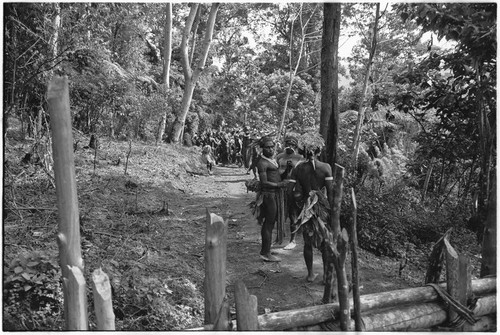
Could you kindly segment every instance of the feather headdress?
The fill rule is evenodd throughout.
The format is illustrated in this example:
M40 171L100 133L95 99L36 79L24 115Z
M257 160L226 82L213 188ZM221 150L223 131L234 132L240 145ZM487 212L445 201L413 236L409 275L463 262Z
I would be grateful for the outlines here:
M321 149L325 146L325 143L321 135L316 131L309 131L309 132L302 134L299 138L299 147L303 148L305 152L311 151L314 152Z

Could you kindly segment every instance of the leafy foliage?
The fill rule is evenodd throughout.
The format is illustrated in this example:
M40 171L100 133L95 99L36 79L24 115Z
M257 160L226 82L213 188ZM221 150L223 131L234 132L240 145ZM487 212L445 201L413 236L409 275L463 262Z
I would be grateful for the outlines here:
M4 330L47 330L62 329L62 305L63 299L61 277L56 254L32 253L24 252L4 266L3 284L3 324Z

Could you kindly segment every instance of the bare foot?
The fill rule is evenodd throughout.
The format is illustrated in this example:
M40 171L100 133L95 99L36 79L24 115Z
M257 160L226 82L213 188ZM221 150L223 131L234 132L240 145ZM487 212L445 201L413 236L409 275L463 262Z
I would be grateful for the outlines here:
M285 250L291 250L295 248L296 246L296 245L295 241L292 241L283 248Z
M313 282L316 278L319 275L315 273L316 274L308 275L306 278L307 281L309 282Z
M260 255L261 259L267 262L281 262L281 259L273 255L269 254L270 255Z

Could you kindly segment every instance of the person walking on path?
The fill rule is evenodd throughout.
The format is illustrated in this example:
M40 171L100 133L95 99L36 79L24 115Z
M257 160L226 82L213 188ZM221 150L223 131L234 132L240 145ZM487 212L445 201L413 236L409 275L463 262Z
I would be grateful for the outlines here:
M208 174L211 175L214 164L216 164L215 159L212 154L212 149L210 145L205 145L202 150L201 160L203 164L205 164L207 168Z
M276 156L276 160L279 166L279 172L282 180L290 179L294 168L302 161L305 160L303 156L297 153L298 141L296 137L288 135L290 136L285 137L284 144L285 148L284 151ZM286 193L285 202L285 218L288 217L290 224L290 242L282 249L289 250L296 248L295 235L295 224L300 210L293 199L293 191L289 188Z

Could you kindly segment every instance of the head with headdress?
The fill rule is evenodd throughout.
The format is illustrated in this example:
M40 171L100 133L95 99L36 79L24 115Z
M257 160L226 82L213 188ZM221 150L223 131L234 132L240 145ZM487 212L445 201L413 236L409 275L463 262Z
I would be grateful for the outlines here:
M291 134L288 134L284 139L284 143L285 151L287 154L291 154L295 153L298 147L298 140L296 136Z
M324 141L322 137L318 132L314 130L315 131L310 131L305 133L300 136L299 141L299 147L304 151L304 156L308 159L313 159L316 155L320 153L322 149L325 145Z

